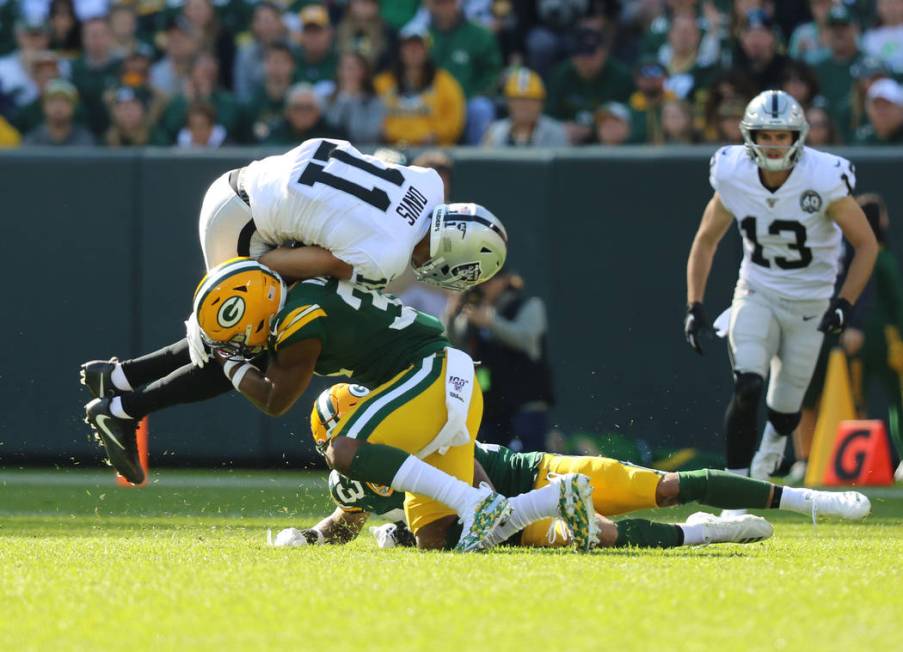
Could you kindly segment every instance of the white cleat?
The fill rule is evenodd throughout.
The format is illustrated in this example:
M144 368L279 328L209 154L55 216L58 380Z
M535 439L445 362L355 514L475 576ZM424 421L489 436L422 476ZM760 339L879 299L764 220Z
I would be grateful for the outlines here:
M828 516L835 516L850 520L858 520L867 516L870 512L871 507L869 499L862 493L854 491L836 492L813 490L807 490L804 499L810 506L810 512L814 523L817 515Z
M512 509L506 498L493 490L485 481L477 491L477 496L471 508L461 516L462 532L454 550L461 552L472 552L484 549L493 531L510 516Z
M767 481L779 468L783 460L787 442L787 437L779 435L775 436L764 434L759 448L755 454L750 466L750 477L754 479Z
M722 518L735 518L746 515L748 513L748 509L742 508L744 509L724 509L720 512L719 517ZM703 512L699 512L696 514L700 514Z
M554 482L559 483L560 493L558 510L560 518L564 521L570 531L572 540L579 552L587 552L597 545L599 529L595 517L595 510L593 502L593 487L588 476L576 473L569 473L554 478Z
M687 525L702 525L705 544L722 543L737 543L744 544L757 542L770 538L773 534L773 526L762 517L746 514L734 517L721 517L705 512L696 512L689 517L686 522Z

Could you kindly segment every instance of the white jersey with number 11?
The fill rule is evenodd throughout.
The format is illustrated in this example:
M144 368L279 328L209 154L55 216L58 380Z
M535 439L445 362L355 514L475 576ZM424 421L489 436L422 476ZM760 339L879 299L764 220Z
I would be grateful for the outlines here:
M433 208L444 201L443 182L435 170L413 166L393 165L361 153L345 140L311 139L283 155L270 157L251 163L242 175L242 183L249 197L253 217L257 231L266 242L281 243L294 240L323 247L354 268L356 278L371 285L382 286L403 273L409 263L413 248L427 233Z

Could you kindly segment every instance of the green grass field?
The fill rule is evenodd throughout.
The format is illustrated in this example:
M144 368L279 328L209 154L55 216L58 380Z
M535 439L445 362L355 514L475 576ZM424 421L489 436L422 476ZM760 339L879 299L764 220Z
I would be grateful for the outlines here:
M903 488L873 490L873 514L862 524L823 522L814 528L803 516L769 513L776 526L775 538L763 543L661 551L609 550L582 556L560 551L504 549L477 555L378 549L369 535L345 547L274 549L265 547L266 529L311 524L331 510L322 474L160 471L152 474L152 485L144 489L117 489L109 472L45 472L0 470L0 650L392 650L820 650L895 650L903 639ZM694 509L651 512L653 518L677 521Z

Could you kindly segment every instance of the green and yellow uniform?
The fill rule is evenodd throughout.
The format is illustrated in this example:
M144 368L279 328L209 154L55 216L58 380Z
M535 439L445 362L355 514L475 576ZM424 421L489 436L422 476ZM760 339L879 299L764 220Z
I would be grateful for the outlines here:
M398 448L410 454L418 454L434 440L447 421L445 369L448 344L441 321L403 305L394 298L334 279L314 278L296 284L289 293L284 307L276 317L269 341L272 356L298 341L318 339L322 348L314 370L318 375L349 376L356 382L374 389L353 407L342 414L334 429L334 434ZM472 376L473 389L466 421L471 444L451 447L443 456L437 452L426 457L423 461L470 484L473 479L473 444L482 418L483 396ZM409 525L414 532L430 522L455 512L440 503L418 496L408 495L405 500L405 510Z
M655 492L663 472L632 465L609 458L584 456L564 456L541 452L517 453L505 447L476 442L475 457L485 471L496 490L503 495L514 496L549 485L548 474L582 473L590 477L593 487L593 500L595 511L605 516L613 516L637 510L657 507ZM396 521L404 498L389 487L351 480L333 471L329 478L330 494L337 506L347 512L367 512ZM554 537L550 542L548 534L555 521L550 518L533 523L522 531L512 542L523 546L540 547L567 544L565 537Z

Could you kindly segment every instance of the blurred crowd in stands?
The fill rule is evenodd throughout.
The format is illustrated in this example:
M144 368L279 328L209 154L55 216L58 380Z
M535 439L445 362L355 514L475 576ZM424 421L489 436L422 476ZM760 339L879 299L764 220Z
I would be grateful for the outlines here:
M215 147L226 145L291 146L311 137L344 137L357 144L402 147L466 145L507 146L733 143L742 141L737 125L747 100L766 88L781 88L794 95L807 111L810 144L903 144L903 0L326 0L0 0L0 146L59 145Z

